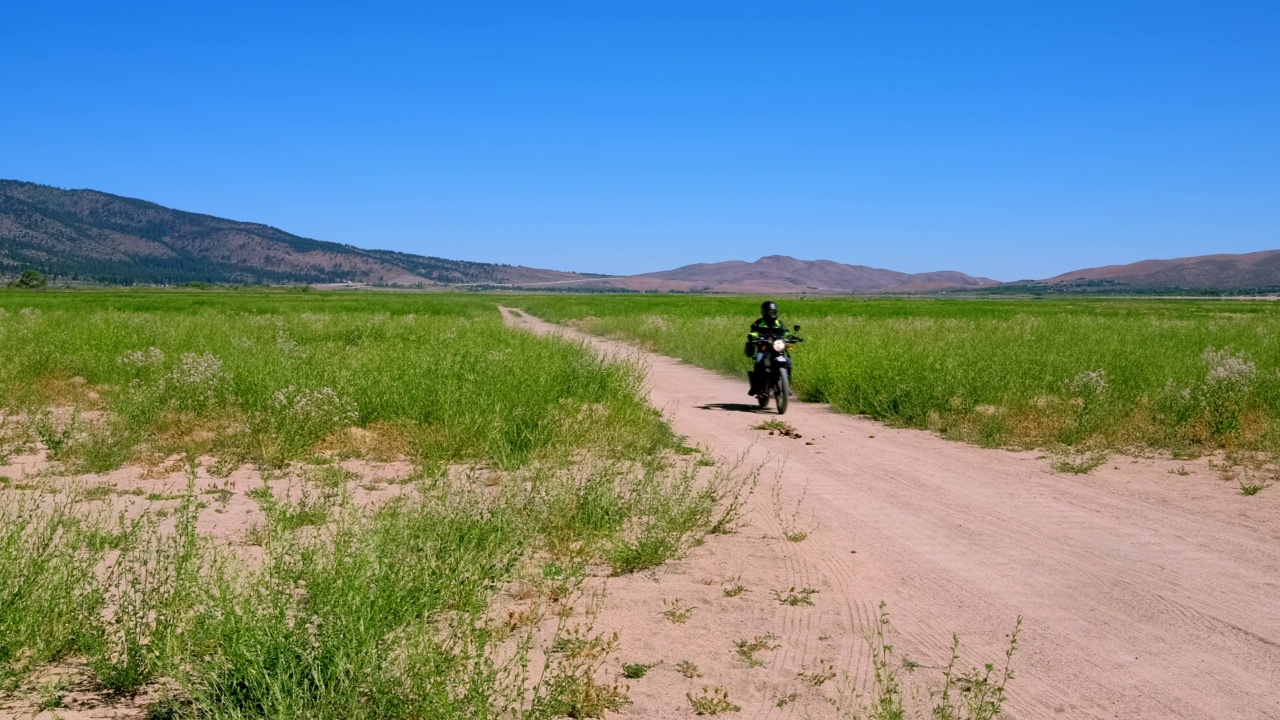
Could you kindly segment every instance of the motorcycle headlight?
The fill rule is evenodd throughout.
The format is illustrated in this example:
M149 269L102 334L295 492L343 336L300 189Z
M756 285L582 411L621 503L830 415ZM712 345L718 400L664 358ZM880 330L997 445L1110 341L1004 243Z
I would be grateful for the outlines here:
M777 352L782 352L786 350L786 343L783 339L778 339L773 342L773 349Z

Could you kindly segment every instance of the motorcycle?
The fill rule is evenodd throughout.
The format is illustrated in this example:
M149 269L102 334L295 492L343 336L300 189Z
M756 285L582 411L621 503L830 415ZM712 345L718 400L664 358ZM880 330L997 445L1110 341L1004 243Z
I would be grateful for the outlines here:
M803 339L789 334L785 328L777 328L762 336L756 344L757 354L763 353L762 358L753 372L764 373L753 386L759 388L757 399L760 408L767 407L770 397L774 399L778 415L785 414L791 393L790 382L792 363L790 352L795 343L803 342ZM801 326L795 325L793 329L798 332Z

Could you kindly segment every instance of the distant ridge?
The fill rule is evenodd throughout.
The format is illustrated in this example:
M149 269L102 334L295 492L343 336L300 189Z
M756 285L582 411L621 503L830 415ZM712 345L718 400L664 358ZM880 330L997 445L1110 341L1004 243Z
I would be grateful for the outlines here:
M380 250L367 250L348 245L303 238L272 227L172 209L148 202L91 190L67 190L27 182L0 180L0 276L31 267L62 278L97 283L177 283L195 281L219 283L328 283L347 282L406 285L473 283L512 284L572 280L592 277L574 273L444 259Z
M1073 271L1040 281L1052 285L1083 285L1104 283L1112 285L1143 289L1156 288L1198 290L1232 290L1280 288L1280 250L1268 250L1244 254L1219 254L1160 260L1146 260L1123 265L1112 265Z
M753 262L739 261L687 265L676 269L619 278L610 278L589 282L589 286L642 291L713 292L764 294L842 294L880 292L926 292L950 288L978 288L998 285L997 281L952 271L912 274L860 265L850 265L827 260L802 260L782 255L770 255Z

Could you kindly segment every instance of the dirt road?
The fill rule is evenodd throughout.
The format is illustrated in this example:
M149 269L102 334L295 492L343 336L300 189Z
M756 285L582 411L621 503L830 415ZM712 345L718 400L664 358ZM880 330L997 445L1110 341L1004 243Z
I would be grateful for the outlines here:
M1025 618L1008 712L1018 718L1280 718L1280 486L1246 498L1203 460L1192 462L1116 457L1089 475L1055 474L1041 455L981 449L831 411L823 406L794 403L784 418L804 436L799 441L750 429L769 417L748 407L744 383L614 342L591 338L503 309L509 322L537 332L559 332L591 343L605 352L635 355L648 366L652 403L668 412L675 430L723 457L742 457L778 469L785 507L803 497L801 523L812 517L814 531L802 542L736 550L713 545L691 560L705 572L730 567L749 572L768 562L779 563L792 583L823 589L817 614L783 607L775 621L787 639L770 664L772 679L740 692L764 700L770 681L781 690L798 665L822 657L856 664L856 643L824 648L834 626L853 639L874 618L878 601L889 602L899 650L926 663L945 662L952 631L960 633L974 658L999 658L1016 616ZM762 700L742 713L751 717L803 715ZM788 520L777 512L759 522L776 533ZM711 617L705 641L725 643ZM1171 472L1184 464L1190 476Z

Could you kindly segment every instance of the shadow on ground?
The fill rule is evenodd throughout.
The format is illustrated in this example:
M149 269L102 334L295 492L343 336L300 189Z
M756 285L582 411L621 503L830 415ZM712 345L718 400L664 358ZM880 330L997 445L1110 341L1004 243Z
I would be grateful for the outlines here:
M717 410L733 412L749 412L754 413L759 412L762 408L755 404L729 403L711 403L694 406L698 409L709 410Z

